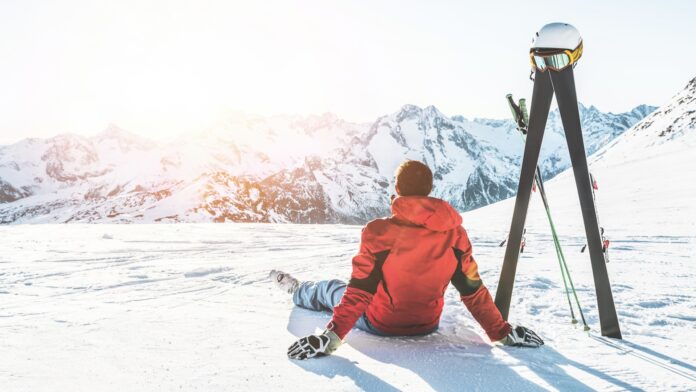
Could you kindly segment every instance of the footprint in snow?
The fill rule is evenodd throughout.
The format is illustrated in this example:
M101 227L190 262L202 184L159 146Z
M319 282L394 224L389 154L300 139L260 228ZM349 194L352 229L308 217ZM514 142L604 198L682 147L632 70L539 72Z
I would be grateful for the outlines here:
M188 278L199 277L225 272L232 268L226 267L217 267L215 268L200 268L184 273L184 276Z

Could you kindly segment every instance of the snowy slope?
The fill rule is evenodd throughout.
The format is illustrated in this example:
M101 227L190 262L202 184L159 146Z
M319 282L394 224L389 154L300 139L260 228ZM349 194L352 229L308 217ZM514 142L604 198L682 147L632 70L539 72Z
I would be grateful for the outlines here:
M599 390L693 390L696 385L696 316L692 281L696 277L690 261L695 249L694 237L672 237L669 245L663 237L642 236L640 242L627 242L614 252L610 270L625 341L616 343L600 337L587 257L574 253L569 260L592 332L588 335L570 324L556 265L547 237L531 233L530 244L520 263L511 319L534 328L547 342L543 348L535 350L493 347L450 287L439 332L422 338L381 338L353 330L335 356L299 363L286 358L285 350L293 340L324 327L330 315L293 308L289 296L275 288L265 277L271 268L282 268L303 279L347 278L360 234L360 226L251 224L201 225L178 224L174 225L25 225L0 227L3 252L0 279L0 350L3 354L0 383L6 391L51 391L194 390L217 391L260 390L310 391L549 390L572 391ZM496 226L487 231L470 231L484 281L494 292L503 254ZM662 267L647 279L645 272L657 262ZM648 253L653 257L636 257Z
M95 137L60 135L47 140L28 139L14 145L0 147L0 223L45 222L247 222L358 223L387 212L385 201L389 198L394 169L405 157L423 160L433 167L439 197L445 198L461 210L470 210L514 195L522 145L509 120L468 120L459 116L449 118L433 107L421 108L407 104L397 112L381 117L371 125L350 123L330 114L319 116L282 116L266 117L234 115L204 132L183 136L173 143L165 144L145 140L113 126ZM605 144L654 108L641 106L628 113L612 114L581 106L590 152ZM561 130L554 111L543 155L545 172L552 177L569 165Z

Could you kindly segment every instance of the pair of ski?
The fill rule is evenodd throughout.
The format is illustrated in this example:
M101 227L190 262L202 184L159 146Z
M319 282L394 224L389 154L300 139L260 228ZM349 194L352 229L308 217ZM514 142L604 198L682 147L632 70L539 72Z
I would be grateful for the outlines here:
M572 292L585 331L591 330L587 324L568 268L551 213L540 169L537 164L535 171L534 183L540 194L549 224L560 269L571 316L571 322L576 325L577 323L570 293ZM523 98L519 100L519 104L516 104L511 94L507 94L506 98L514 119L518 131L524 142L526 142L528 115L526 107L526 100ZM519 252L523 254L525 243L525 239L526 227L523 231L522 244ZM499 245L503 247L504 241Z
M506 98L512 113L513 119L516 123L516 127L521 136L523 141L526 141L528 115L525 98L521 98L516 104L511 94L507 94ZM540 169L537 165L532 191L536 192L538 188L548 215L549 223L554 226L551 218ZM600 226L600 230L602 237L602 249L606 262L609 262L608 252L610 241L604 236L605 228ZM596 207L596 191L598 187L597 181L592 173L590 173L593 199ZM523 232L522 240L520 249L520 253L523 253L526 245L526 227ZM499 247L503 247L507 241L507 237L499 243ZM581 248L580 253L584 253L587 247L587 242ZM557 238L553 229L554 242L557 242ZM600 214L597 211L597 216Z
M513 215L503 264L495 298L495 302L504 319L508 318L518 259L523 238L527 212L535 177L539 178L537 165L546 124L552 100L555 94L561 117L580 203L594 281L602 335L621 339L621 333L611 290L603 248L603 238L599 226L582 133L572 66L560 70L546 69L542 70L536 69L530 114L525 122L527 133L519 182ZM557 251L559 255L563 252L558 246ZM522 112L518 118L526 119ZM567 273L567 267L561 270Z

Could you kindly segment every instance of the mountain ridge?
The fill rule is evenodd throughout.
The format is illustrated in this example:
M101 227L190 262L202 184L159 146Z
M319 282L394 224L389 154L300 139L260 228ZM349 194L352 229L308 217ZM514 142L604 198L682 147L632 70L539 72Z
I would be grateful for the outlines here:
M448 116L432 105L424 107L406 104L394 112L380 117L370 124L351 123L331 113L307 116L239 116L223 121L212 129L178 138L175 142L162 143L138 136L111 124L103 131L91 136L64 134L45 139L28 139L0 148L0 222L193 222L208 221L322 223L361 223L387 213L394 169L405 158L424 160L433 170L436 185L433 196L446 199L462 212L515 195L522 144L511 120L468 120L462 116ZM589 136L588 152L592 152L628 129L650 106L639 106L623 114L610 114L580 105L581 112L593 114L582 124ZM567 167L569 160L562 155L562 132L550 125L541 163L546 176L553 176ZM551 113L551 124L557 114Z

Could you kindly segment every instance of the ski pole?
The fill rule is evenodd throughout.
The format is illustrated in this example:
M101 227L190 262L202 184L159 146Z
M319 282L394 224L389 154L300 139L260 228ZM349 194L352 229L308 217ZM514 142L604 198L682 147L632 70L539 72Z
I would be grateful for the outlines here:
M550 212L550 208L546 194L544 185L539 170L538 175L538 184L540 189L540 193L551 229L556 249L565 289L569 304L571 303L568 291L568 286L566 283L566 276L569 285L570 285L580 316L584 326L584 330L587 331L590 329L585 319L579 299L576 292L568 266L559 241L557 232ZM573 324L577 323L571 305L570 307Z

